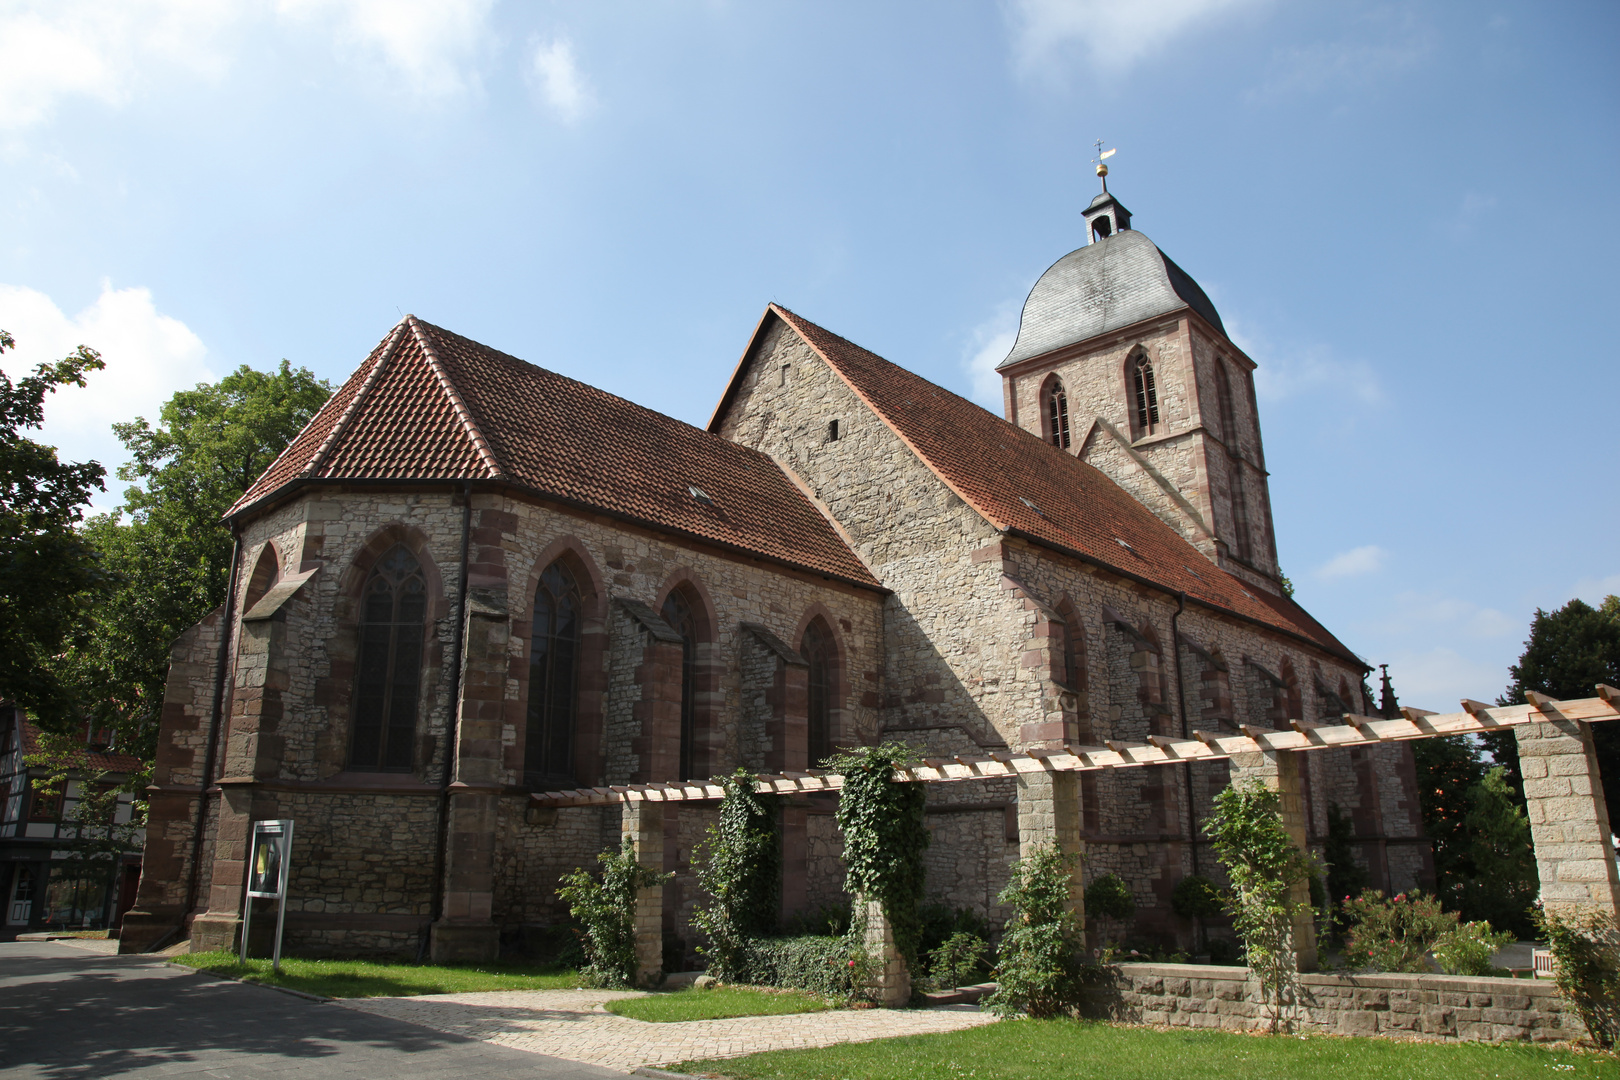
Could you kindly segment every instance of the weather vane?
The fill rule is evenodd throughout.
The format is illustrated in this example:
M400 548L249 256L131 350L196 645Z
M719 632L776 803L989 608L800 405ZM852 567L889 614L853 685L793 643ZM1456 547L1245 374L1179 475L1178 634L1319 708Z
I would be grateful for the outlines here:
M1117 148L1103 151L1103 140L1099 139L1094 144L1099 155L1092 160L1096 167L1096 174L1101 179L1103 193L1107 194L1106 178L1109 170L1105 160L1117 153Z

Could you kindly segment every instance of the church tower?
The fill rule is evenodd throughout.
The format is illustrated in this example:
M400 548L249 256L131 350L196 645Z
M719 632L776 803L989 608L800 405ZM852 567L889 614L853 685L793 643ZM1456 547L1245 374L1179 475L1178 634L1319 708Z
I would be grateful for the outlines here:
M1057 261L1040 277L1026 300L1015 345L998 369L1003 378L1005 418L1101 469L1213 561L1257 587L1281 592L1264 456L1252 376L1256 364L1228 339L1218 313L1199 285L1132 224L1130 212L1107 189L1084 212L1090 242Z

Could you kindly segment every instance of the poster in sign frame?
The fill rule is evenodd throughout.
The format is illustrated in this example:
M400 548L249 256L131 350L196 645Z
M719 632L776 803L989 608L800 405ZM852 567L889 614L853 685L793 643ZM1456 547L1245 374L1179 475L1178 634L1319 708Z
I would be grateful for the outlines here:
M245 965L254 898L277 900L277 915L273 951L273 969L279 973L288 884L290 876L290 857L294 826L293 819L256 821L252 825L247 869L248 873L246 896L244 903L239 960Z

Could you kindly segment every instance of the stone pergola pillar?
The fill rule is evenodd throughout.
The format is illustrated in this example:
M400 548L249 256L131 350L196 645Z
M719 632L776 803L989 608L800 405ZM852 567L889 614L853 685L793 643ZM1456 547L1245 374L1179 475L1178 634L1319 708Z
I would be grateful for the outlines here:
M1257 780L1280 797L1280 817L1293 845L1302 852L1307 852L1307 820L1303 788L1303 771L1302 752L1266 750L1257 753L1233 755L1231 759L1231 782L1234 786L1248 779ZM1308 880L1293 885L1291 898L1294 903L1293 934L1298 970L1313 971L1318 965L1314 916Z
M1611 838L1611 825L1593 745L1590 723L1557 718L1554 712L1546 721L1514 727L1540 884L1541 899L1545 909L1567 915L1594 909L1620 920L1620 883ZM1556 709L1556 702L1546 702L1546 708Z
M663 886L655 885L639 889L634 920L637 962L635 982L638 986L651 987L660 984L663 978ZM631 838L639 864L661 875L664 868L664 803L626 800L621 805L621 836Z
M1018 777L1017 805L1020 857L1027 858L1039 848L1055 843L1065 855L1073 856L1076 861L1071 873L1069 909L1074 912L1081 929L1085 924L1083 877L1082 873L1085 847L1082 837L1082 813L1080 797L1080 774L1076 772L1043 773L1022 773Z
M879 1004L885 1007L902 1007L909 1002L911 994L911 980L905 958L897 948L892 927L879 900L859 897L854 906L854 916L864 919L863 932L863 944L866 955L874 962L864 987Z

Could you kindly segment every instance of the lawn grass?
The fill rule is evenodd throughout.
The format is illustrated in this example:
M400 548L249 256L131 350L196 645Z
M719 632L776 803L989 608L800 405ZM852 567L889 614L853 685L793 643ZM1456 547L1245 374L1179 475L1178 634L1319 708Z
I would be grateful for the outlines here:
M1292 1080L1510 1080L1567 1078L1620 1078L1620 1059L1604 1054L1555 1050L1518 1044L1436 1044L1362 1038L1259 1036L1219 1032L1135 1028L1092 1022L1015 1020L939 1035L911 1036L817 1049L770 1052L741 1058L683 1063L673 1069L750 1080L1048 1080Z
M524 965L420 965L353 959L318 960L283 957L281 974L274 974L270 959L250 958L245 967L238 964L236 953L216 951L175 956L174 962L245 981L277 986L333 998L399 996L503 990L565 989L579 986L577 974L572 970Z
M753 988L721 987L710 989L691 988L611 1001L606 1004L607 1011L633 1019L654 1022L675 1022L757 1015L776 1015L820 1011L834 1007L833 1003L816 995L798 991L772 991Z

